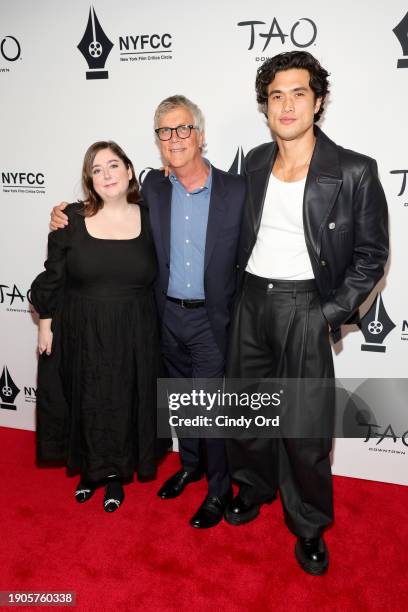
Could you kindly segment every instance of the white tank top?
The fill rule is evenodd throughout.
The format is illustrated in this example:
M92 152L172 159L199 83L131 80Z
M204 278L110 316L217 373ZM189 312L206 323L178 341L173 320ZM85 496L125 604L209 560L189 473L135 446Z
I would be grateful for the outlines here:
M271 173L266 194L258 236L245 270L257 276L274 279L297 280L313 279L314 275L306 245L303 224L303 200L306 178L300 181L292 182L285 182L278 179Z

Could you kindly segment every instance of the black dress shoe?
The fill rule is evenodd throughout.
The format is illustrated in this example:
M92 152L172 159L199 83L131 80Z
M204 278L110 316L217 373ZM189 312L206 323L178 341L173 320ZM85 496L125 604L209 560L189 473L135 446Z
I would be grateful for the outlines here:
M217 497L207 495L199 509L190 520L190 524L194 527L199 528L210 528L217 525L222 519L225 509L233 496L232 490L229 490L225 495Z
M93 485L88 482L81 479L77 486L75 493L75 498L78 503L83 503L87 501L91 498L94 493L95 489Z
M229 504L226 509L225 514L225 520L230 524L235 526L247 523L255 519L259 514L260 508L260 504L249 504L245 502L237 495Z
M105 488L104 503L104 508L105 512L111 513L115 511L119 508L122 503L124 499L124 493L123 488L121 482L117 479L109 479L107 484Z
M171 499L177 497L182 493L184 489L189 483L199 481L203 476L203 472L197 470L193 472L181 471L176 473L167 480L166 481L159 490L157 494L160 498L165 499Z
M298 562L304 571L313 575L322 575L327 570L329 561L327 548L322 538L298 538L295 548L295 555Z

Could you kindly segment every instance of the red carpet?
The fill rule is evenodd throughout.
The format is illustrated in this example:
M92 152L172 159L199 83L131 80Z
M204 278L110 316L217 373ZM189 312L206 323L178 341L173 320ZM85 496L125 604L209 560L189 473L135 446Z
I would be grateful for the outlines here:
M263 508L259 519L247 526L233 527L224 523L208 531L193 530L187 522L206 494L204 481L190 485L179 499L164 501L155 496L158 486L178 465L177 454L171 454L161 467L158 482L127 485L124 505L111 516L102 510L102 489L85 505L76 504L73 495L77 479L67 478L63 469L39 469L34 466L34 433L0 428L1 466L1 497L0 590L49 591L76 591L78 610L125 610L199 612L210 609L218 611L306 611L325 610L346 612L408 609L408 487L338 477L334 479L336 524L325 536L330 552L330 569L325 577L308 576L298 567L293 554L295 539L284 526L280 502Z

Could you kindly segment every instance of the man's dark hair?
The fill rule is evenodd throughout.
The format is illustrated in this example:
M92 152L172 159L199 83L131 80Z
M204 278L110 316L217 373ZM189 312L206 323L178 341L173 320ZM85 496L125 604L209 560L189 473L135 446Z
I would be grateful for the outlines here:
M325 99L329 91L328 72L321 65L318 60L309 53L305 51L293 51L279 54L265 61L257 71L255 86L258 104L260 104L265 115L267 114L268 95L267 90L269 85L273 80L278 72L293 69L304 69L308 71L310 76L309 84L314 93L316 98L321 98L321 105L319 110L314 116L314 123L319 120L323 112Z

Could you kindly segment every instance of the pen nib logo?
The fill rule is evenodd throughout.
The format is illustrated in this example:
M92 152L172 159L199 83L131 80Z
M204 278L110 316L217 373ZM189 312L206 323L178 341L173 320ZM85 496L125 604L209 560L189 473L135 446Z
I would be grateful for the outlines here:
M77 47L84 57L88 64L90 70L86 72L86 79L108 79L108 71L104 70L106 61L113 46L113 44L106 35L101 26L93 7L90 8L87 27L81 40Z
M398 60L397 64L397 68L408 68L408 11L401 21L393 30L394 33L398 39L402 48L403 54L405 57Z
M386 352L386 346L382 344L387 335L391 332L395 325L388 315L385 309L381 295L381 293L378 293L377 297L370 309L361 320L360 325L359 325L367 344L362 344L361 349L363 351Z
M15 407L14 402L20 390L17 386L12 379L8 370L6 366L4 366L2 374L0 378L0 407L4 409L16 410L16 405Z

